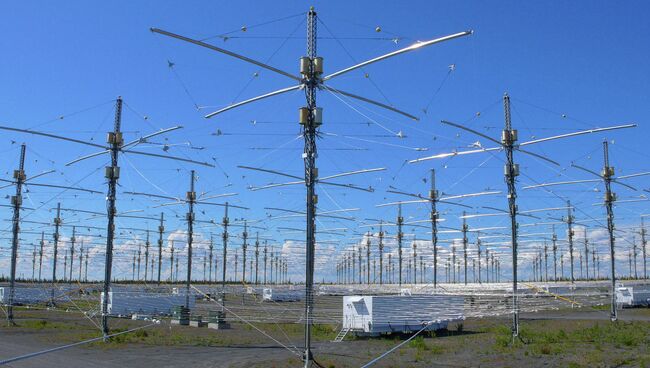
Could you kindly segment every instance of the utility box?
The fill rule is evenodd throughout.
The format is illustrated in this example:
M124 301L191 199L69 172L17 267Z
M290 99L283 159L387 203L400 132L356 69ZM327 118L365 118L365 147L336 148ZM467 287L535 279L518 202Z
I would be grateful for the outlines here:
M343 329L348 329L358 335L365 335L374 336L382 334L399 333L413 333L424 329L430 331L446 329L449 323L464 320L464 297L460 296L438 295L418 295L412 296L390 295L380 296L343 296Z
M172 315L171 324L182 325L189 325L190 323L190 310L182 305L178 305L180 306L174 306L172 309Z
M223 329L230 329L230 324L226 322L226 315L224 311L208 311L208 328L220 330Z

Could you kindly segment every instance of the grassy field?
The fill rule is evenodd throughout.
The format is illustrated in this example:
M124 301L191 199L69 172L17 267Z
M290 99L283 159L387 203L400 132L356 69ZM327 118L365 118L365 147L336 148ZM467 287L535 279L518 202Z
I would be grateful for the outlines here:
M612 323L606 320L556 319L522 320L520 338L512 341L508 319L473 319L451 326L449 330L423 334L379 362L377 367L428 367L432 366L493 367L547 366L554 367L610 367L615 366L650 367L650 309L637 309L624 312L646 320ZM253 326L233 322L232 329L219 331L181 326L171 326L166 320L158 325L113 338L110 343L96 342L77 349L100 354L110 351L113 356L132 354L132 347L139 347L141 353L146 354L146 348L161 347L171 355L177 349L187 350L203 348L244 349L277 344L257 331L256 327L286 345L300 347L304 328L298 324L261 324ZM13 327L1 326L0 335L6 337L28 335L42 343L59 345L99 336L99 329L79 313L41 310L20 310L18 325ZM316 325L314 329L315 355L318 362L325 367L353 367L362 365L408 337L394 335L378 338L365 338L350 336L342 343L330 343L338 332L335 325ZM266 359L252 356L246 361L237 360L231 366L262 367L300 366L300 359L290 354L279 356ZM115 332L146 324L147 322L116 319L111 321ZM69 351L63 351L55 354L67 355Z

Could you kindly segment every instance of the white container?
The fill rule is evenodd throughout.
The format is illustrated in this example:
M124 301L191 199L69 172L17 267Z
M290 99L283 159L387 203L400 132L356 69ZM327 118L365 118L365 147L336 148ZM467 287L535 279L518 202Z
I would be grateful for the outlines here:
M263 294L262 301L288 302L293 301L298 301L302 299L302 293L297 290L286 290L267 288L263 288Z
M359 335L375 335L395 332L408 333L416 332L424 328L429 331L447 328L449 322L464 320L464 298L460 296L436 295L421 295L409 296L386 295L382 296L343 296L343 328L348 328Z
M170 294L156 293L134 292L117 292L109 291L108 312L109 315L123 316L130 316L134 314L163 315L169 315L174 306L185 305L186 299L184 294ZM189 308L192 309L195 303L195 295L190 295L189 302ZM100 297L100 306L103 299L103 291Z

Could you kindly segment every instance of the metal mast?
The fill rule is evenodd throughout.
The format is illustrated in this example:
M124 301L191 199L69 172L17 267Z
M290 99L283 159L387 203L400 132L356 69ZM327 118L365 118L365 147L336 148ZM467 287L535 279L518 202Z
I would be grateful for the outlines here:
M362 252L361 245L359 245L358 252L357 251L358 267L358 283L361 284L362 284L362 272L363 274L362 265Z
M170 252L170 282L173 282L174 280L174 240L172 240L172 246Z
M255 285L259 284L258 272L259 270L259 235L260 234L256 233L255 252Z
M222 313L225 313L226 290L225 287L226 282L227 260L227 253L228 231L228 226L229 222L228 215L228 201L225 204L225 211L224 216L222 220L223 231L222 236L223 247L222 264L222 286L221 295Z
M82 276L83 260L84 244L83 239L81 242L79 258L79 272L78 281L81 282L83 281Z
M610 318L613 322L617 320L616 298L616 286L615 263L615 248L614 225L613 203L616 199L616 194L611 191L611 182L614 175L614 168L609 166L609 160L608 145L607 140L603 141L604 165L602 176L606 190L604 200L607 213L607 225L609 237L611 264L611 283L612 287L611 294L611 305Z
M243 240L242 251L243 255L242 270L242 282L245 283L246 281L246 265L247 245L248 234L247 229L247 224L245 220L244 225L244 230L242 234Z
M72 236L70 239L71 244L70 251L70 262L69 277L68 281L72 283L73 275L73 271L74 253L74 249L76 238L75 239L76 232L76 228L74 225L72 231Z
M464 284L467 285L467 250L468 240L467 236L468 226L466 222L465 212L463 212L463 216L462 231L463 237L462 241L463 241L464 263Z
M380 221L379 234L379 241L378 245L379 253L379 283L383 285L383 247L384 249L383 242L384 233L383 231L382 224Z
M107 225L107 238L105 258L105 271L103 287L102 312L102 330L104 337L104 341L108 340L109 331L108 318L108 305L112 271L113 246L115 227L114 220L116 213L116 189L120 171L118 164L118 155L123 142L121 127L122 98L118 97L116 101L116 106L113 132L108 132L107 142L110 146L111 166L105 168L105 175L108 180L107 207L108 224Z
M208 276L209 282L212 282L212 271L213 251L213 238L212 233L210 237L209 250L209 263L208 261L209 267L209 274Z
M398 205L397 228L398 228L397 232L398 252L399 274L398 278L400 287L402 284L402 240L403 236L402 229L403 220L401 208L401 204Z
M191 169L191 173L190 190L186 196L186 200L188 204L188 211L187 215L188 227L188 237L187 235L188 252L186 286L186 296L185 307L189 309L190 303L190 285L191 281L192 261L193 228L194 218L194 203L196 200L196 192L194 191L195 175L195 171Z
M416 284L417 284L417 245L416 240L414 235L413 246L412 244L413 252L413 283Z
M574 234L572 225L573 225L574 218L572 214L572 208L570 202L571 201L567 201L567 209L568 213L565 221L566 221L568 228L568 241L569 245L570 263L570 279L573 284L574 282L574 263L573 242L573 238Z
M555 228L553 225L552 242L553 259L554 271L554 281L558 282L557 273L557 236L555 232Z
M303 77L307 107L300 109L300 120L304 142L304 150L303 157L304 161L306 193L306 237L305 314L305 328L304 367L310 367L313 361L311 349L311 330L313 307L313 290L314 264L315 236L315 223L317 196L315 192L315 185L318 175L316 164L317 153L316 144L317 129L322 123L322 110L316 106L316 93L322 71L322 58L317 58L317 18L315 10L311 7L307 16L307 58L301 58L301 73Z
M643 265L644 279L647 279L647 271L646 254L647 256L646 249L647 245L646 234L646 230L644 224L644 220L642 216L641 221L641 227L640 234L642 243L642 247Z
M431 211L430 216L431 220L432 234L433 260L433 285L435 290L437 284L437 244L438 240L437 235L437 222L438 216L436 207L436 203L438 196L438 192L435 186L435 169L431 169L431 178L430 176L431 188L429 193L429 197L431 204ZM480 266L479 271L480 273Z
M589 278L589 257L588 242L587 233L585 229L584 247L585 253L585 274L587 281Z
M11 270L10 273L10 286L7 310L7 320L8 324L15 324L13 318L13 304L15 293L15 282L16 266L19 241L20 221L20 209L22 202L22 185L26 178L24 170L25 151L26 147L25 144L21 144L21 148L19 164L19 169L14 171L14 177L16 185L16 194L11 199L13 207L12 230Z
M41 235L41 240L39 244L40 245L39 252L39 270L38 277L39 283L42 279L42 265L43 257L44 237L44 230Z
M516 188L515 184L516 178L519 174L519 165L515 164L513 154L514 150L514 146L517 140L517 131L512 129L510 107L510 99L508 94L504 94L505 129L502 134L502 144L505 150L506 156L505 177L508 188L508 200L511 223L512 268L513 278L513 292L512 307L513 319L512 334L514 338L519 335L519 314L517 297L517 232L518 228L516 217L517 212L516 199Z
M161 282L161 275L162 257L163 235L165 229L164 228L164 213L161 212L160 219L160 223L158 229L159 234L158 245L158 268L157 283L160 284Z
M148 275L149 257L150 239L150 233L148 229L146 233L145 253L145 267L144 280L146 284L148 277Z
M544 259L545 281L548 282L548 246L546 242L544 244Z
M54 306L55 300L55 292L54 285L56 282L56 271L58 250L59 232L61 223L60 214L60 203L57 203L57 211L56 218L54 218L55 231L53 235L54 239L53 258L52 264L53 262L52 280L51 297L50 304Z
M367 273L367 284L370 284L370 250L371 244L370 237L370 233L369 231L367 235L366 248L366 261L367 265L366 269Z
M264 269L263 282L266 286L267 282L267 254L268 252L267 241L265 241L264 250L263 249L264 257L263 255Z
M481 248L481 243L480 234L477 234L477 240L476 242L477 246L477 250L478 270L478 282L480 285L481 281L481 257L482 253Z

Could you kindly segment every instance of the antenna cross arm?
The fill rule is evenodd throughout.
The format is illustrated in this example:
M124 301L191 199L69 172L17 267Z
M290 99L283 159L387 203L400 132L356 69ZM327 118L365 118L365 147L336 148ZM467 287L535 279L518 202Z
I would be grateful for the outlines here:
M409 46L393 52L380 56L374 58L349 67L338 71L324 77L322 81L326 81L335 77L349 72L379 61L395 56L412 51L435 44L449 40L470 35L474 32L470 30L427 41L421 42L417 42Z
M271 66L239 54L226 50L210 44L194 39L156 28L151 28L150 30L155 33L178 39L184 41L216 51L236 58L258 66L293 79L301 82L301 78L284 71Z
M409 113L402 111L391 106L383 103L366 98L362 96L357 95L347 92L322 84L319 86L333 93L335 93L352 98L372 104L405 116L410 119L417 121L419 121L419 118Z
M297 85L281 89L268 93L246 100L236 103L232 104L214 112L208 114L203 117L207 119L211 118L226 111L260 100L275 96L281 94L292 91L297 90L304 88L304 84Z

